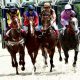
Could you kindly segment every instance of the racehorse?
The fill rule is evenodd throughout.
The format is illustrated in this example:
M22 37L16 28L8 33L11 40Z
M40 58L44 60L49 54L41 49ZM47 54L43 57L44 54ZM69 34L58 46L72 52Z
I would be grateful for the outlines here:
M15 27L19 26L18 25L16 21L17 20L13 20L12 22L12 26L14 26L9 30L8 30L6 34L8 38L7 37L7 41L6 45L7 49L9 52L11 56L12 62L12 67L16 67L16 74L19 74L18 69L18 63L16 58L17 56L16 55L19 51L19 64L22 65L21 69L24 70L25 70L25 62L24 57L25 59L25 55L24 46L25 48L24 43L24 38L22 36L21 30Z
M77 57L79 49L79 41L78 34L76 35L75 27L78 25L78 21L76 17L72 17L70 21L69 20L69 24L64 32L64 35L60 34L60 38L63 51L64 51L65 59L65 63L68 63L68 60L69 56L68 51L73 49L75 52L74 60L73 65L74 68L76 65Z
M47 60L46 62L47 58L47 56L45 51L45 47L46 48L50 58L50 63L51 67L50 68L50 72L52 72L52 67L54 67L53 61L53 57L55 52L55 48L57 45L59 52L60 56L59 60L61 61L62 60L61 53L61 45L59 39L56 35L55 30L53 30L53 28L50 24L50 17L46 15L45 15L42 21L42 27L43 25L42 29L43 27L42 32L42 37L41 38L42 42L42 46L41 50L42 48L42 53L45 59L45 64L47 64Z
M35 67L36 59L38 52L40 44L38 38L35 34L35 27L33 25L33 18L30 18L29 22L30 20L30 26L28 28L27 37L26 38L25 45L28 51L28 53L31 59L33 66L33 72L37 71L36 70L36 65Z

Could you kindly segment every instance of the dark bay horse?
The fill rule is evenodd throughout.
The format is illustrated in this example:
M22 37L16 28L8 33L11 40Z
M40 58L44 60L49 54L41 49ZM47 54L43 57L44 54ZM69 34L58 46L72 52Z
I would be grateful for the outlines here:
M17 56L16 55L19 51L19 64L22 65L22 68L20 69L25 70L25 62L24 57L25 59L25 55L24 46L25 48L24 43L24 38L22 36L21 29L16 28L18 27L18 26L16 21L14 19L12 22L13 26L12 24L13 28L11 28L11 29L7 31L6 36L7 34L7 41L6 45L7 49L9 52L11 56L12 62L12 67L16 67L16 74L20 74L18 72L18 66L17 57L16 59Z
M40 44L38 38L35 34L35 27L33 25L33 19L30 19L30 26L28 27L28 31L25 43L26 47L28 51L28 53L31 59L33 66L34 71L33 69L34 73L36 70L36 65L35 67L36 59L38 52Z
M73 17L72 18L69 23L69 24L64 32L64 35L61 34L60 36L62 48L64 52L65 58L65 63L68 63L68 60L69 56L68 51L73 49L75 52L74 60L73 64L74 68L76 65L77 57L79 49L79 41L78 34L76 35L75 27L78 25L78 21L77 18Z
M45 60L45 64L47 64L47 60L46 62L47 56L46 55L45 48L46 48L50 58L50 63L51 67L50 68L50 72L52 72L52 67L54 67L53 61L53 57L55 52L55 48L57 45L59 52L60 56L59 60L61 61L62 60L61 53L61 45L59 39L56 35L55 30L53 30L53 28L50 24L50 17L49 17L46 15L45 15L42 21L42 29L43 27L42 32L42 38L41 36L42 43L41 47L43 56L44 56Z

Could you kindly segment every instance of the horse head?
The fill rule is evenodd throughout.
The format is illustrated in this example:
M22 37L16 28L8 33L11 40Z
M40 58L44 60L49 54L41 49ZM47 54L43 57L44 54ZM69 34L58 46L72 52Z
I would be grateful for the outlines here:
M31 17L30 16L29 21L30 25L28 30L30 34L31 33L33 36L35 32L34 22L33 24L33 18Z
M49 15L45 14L44 13L42 22L43 28L43 30L47 30L47 29L50 25L50 21L51 19Z
M52 27L50 22L51 18L46 16L45 15L46 19L44 18L43 22L42 23L42 33L43 37L48 37L46 38L50 37L50 36L55 38L56 36L55 32Z
M21 24L20 25L20 21L17 15L15 14L10 14L11 20L11 26L9 27L16 28L20 28Z
M67 30L69 34L74 34L75 36L78 25L78 21L76 17L72 17L70 21L69 20L69 25L67 26Z

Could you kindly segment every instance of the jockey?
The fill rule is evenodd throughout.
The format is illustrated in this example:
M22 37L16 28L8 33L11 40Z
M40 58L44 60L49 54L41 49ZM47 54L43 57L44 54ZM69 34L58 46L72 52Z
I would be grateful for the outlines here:
M31 18L33 21L33 25L35 28L35 30L38 30L39 28L38 24L39 26L39 20L37 12L35 11L33 6L31 5L29 5L28 8L28 10L24 12L23 19L24 17L24 27L23 25L24 30L27 30L30 25L30 22L29 22Z
M52 9L50 3L46 3L48 2L44 3L44 8L42 12L41 13L42 21L44 18L43 17L44 15L43 14L45 13L50 15L48 15L50 19L50 24L55 31L57 36L58 36L59 32L58 27L56 24L56 14L54 9Z
M6 16L8 16L8 22L7 20L8 24L8 25L10 29L7 31L5 36L4 37L5 40L7 40L9 36L10 30L12 29L16 29L22 33L23 36L25 33L26 32L22 29L21 28L21 24L19 14L17 13L17 9L15 7L14 9L10 9L8 13L10 14Z
M16 19L16 20L18 23L18 27L21 27L21 21L19 9L18 11L17 8L13 8L9 9L9 10L7 14L7 19L8 27L11 28L12 26L12 20L15 19Z
M66 28L68 24L69 26L69 22L72 16L76 16L76 14L74 10L73 12L71 5L70 4L66 4L64 9L66 9L62 11L61 14L61 23L63 27L63 30L62 31L64 36L64 31ZM78 25L76 28L76 31L78 31Z

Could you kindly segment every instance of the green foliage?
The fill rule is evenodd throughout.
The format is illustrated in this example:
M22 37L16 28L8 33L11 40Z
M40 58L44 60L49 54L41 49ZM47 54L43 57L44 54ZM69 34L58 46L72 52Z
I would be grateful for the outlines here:
M2 12L0 8L0 10L0 31L1 29L1 24Z
M75 9L77 16L79 25L80 27L80 4L75 4L74 7L74 11Z

